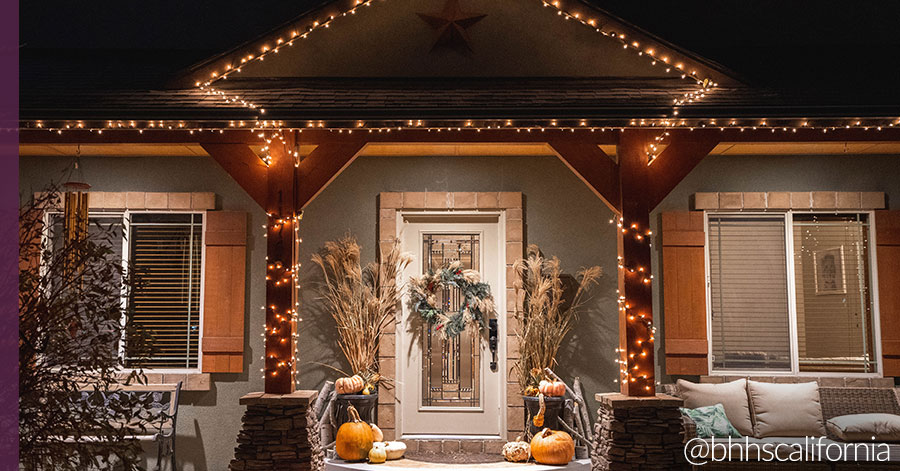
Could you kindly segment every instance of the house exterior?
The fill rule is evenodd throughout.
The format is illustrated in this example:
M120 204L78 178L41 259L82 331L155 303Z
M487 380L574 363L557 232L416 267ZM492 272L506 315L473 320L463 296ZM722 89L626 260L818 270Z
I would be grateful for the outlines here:
M20 190L23 200L63 178L76 156L90 189L91 215L123 226L122 260L149 268L165 263L182 287L158 296L182 296L161 313L147 300L141 321L159 332L161 354L143 366L151 382L185 381L177 439L181 469L227 469L244 411L238 400L247 393L316 390L347 366L336 343L336 330L314 289L321 276L309 258L327 242L351 233L361 243L363 262L377 259L379 248L397 238L416 258L408 274L415 275L444 259L463 258L490 283L498 306L498 368L489 368L491 354L474 338L449 347L399 326L382 340L379 358L382 373L397 380L395 389L380 391L376 419L388 439L418 437L506 441L524 431L524 408L511 367L518 356L513 315L518 305L511 268L530 243L559 258L566 273L597 264L605 270L560 357L556 372L566 379L580 377L595 415L594 393L616 392L644 398L675 378L750 376L816 377L845 385L889 381L900 373L900 301L894 267L900 260L900 136L900 110L858 109L838 103L803 101L750 86L731 72L584 3L554 1L338 0L312 10L279 28L169 78L165 84L77 90L50 80L23 84L20 139ZM168 252L151 244L159 236L180 240L183 245Z

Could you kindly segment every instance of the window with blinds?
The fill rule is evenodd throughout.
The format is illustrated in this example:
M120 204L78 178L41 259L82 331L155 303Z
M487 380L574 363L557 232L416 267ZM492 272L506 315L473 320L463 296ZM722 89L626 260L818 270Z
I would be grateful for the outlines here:
M798 214L793 217L793 229L799 369L805 371L875 372L877 363L874 352L874 338L870 296L867 282L869 278L868 221L865 214L833 215Z
M123 298L125 338L116 345L110 345L111 351L123 358L126 367L152 369L182 369L199 367L200 324L203 214L199 213L127 213L89 214L89 230L97 243L109 244L111 257L130 268L137 281L127 299ZM51 214L48 235L52 248L61 247L63 234L61 215Z
M791 370L791 349L788 298L787 260L784 217L749 217L709 216L709 261L712 352L714 369L733 370Z
M708 262L710 309L710 335L713 371L855 372L870 373L877 371L869 279L868 219L866 214L822 214L789 213L774 215L770 214L708 215Z
M126 341L125 366L161 369L168 368L197 368L199 360L200 310L201 300L202 214L132 213L129 222L129 264L139 281L132 291L128 312L133 330Z

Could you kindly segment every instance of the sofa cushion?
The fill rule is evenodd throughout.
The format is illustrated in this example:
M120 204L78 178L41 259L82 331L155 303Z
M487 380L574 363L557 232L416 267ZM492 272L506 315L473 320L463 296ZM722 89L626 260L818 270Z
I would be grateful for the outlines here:
M873 413L871 414L856 414L833 417L826 422L826 428L831 435L843 441L855 442L860 441L895 442L900 442L900 416L892 414Z
M786 437L825 436L825 430L821 407L819 400L818 387L816 382L788 384L767 383L750 380L747 385L750 399L750 405L754 420L754 436L759 438L768 437Z
M727 383L718 384L706 383L698 384L679 379L677 383L679 396L684 400L684 407L694 409L701 407L712 406L716 404L722 404L727 418L740 434L746 436L752 436L753 432L745 379L741 379Z
M682 413L690 417L696 426L697 437L702 438L725 438L729 437L740 438L740 433L733 426L726 416L724 408L722 404L714 404L716 405L696 408L694 409L684 408L680 408Z

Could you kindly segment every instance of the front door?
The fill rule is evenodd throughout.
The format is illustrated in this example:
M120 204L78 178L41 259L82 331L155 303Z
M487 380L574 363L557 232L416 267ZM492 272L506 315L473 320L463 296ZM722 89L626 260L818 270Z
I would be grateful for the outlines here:
M501 398L505 396L505 360L499 352L505 352L505 316L491 316L497 321L498 331L497 363L492 366L493 356L489 346L487 331L482 336L471 330L451 339L443 338L433 325L423 323L418 314L404 305L402 321L398 333L398 405L401 436L406 437L444 435L466 437L500 437L505 424L501 408ZM505 252L500 235L501 215L429 215L412 213L401 216L401 238L404 250L416 256L404 275L405 279L430 271L437 271L453 261L460 261L463 269L473 269L480 273L483 281L490 284L496 306L502 308L505 304L503 260L500 255ZM443 305L450 310L458 310L459 295L453 289L438 293Z

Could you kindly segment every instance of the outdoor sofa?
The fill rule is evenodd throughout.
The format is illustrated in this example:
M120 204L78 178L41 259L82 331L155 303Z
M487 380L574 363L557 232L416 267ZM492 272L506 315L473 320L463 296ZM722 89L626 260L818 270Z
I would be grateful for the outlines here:
M694 466L699 470L729 470L733 471L774 469L781 470L877 470L900 469L900 429L893 429L883 423L893 421L900 423L900 402L897 389L880 383L881 387L821 386L815 382L787 384L755 381L751 378L742 378L730 382L697 384L679 380L677 384L665 384L662 392L684 399L686 409L723 404L728 420L747 438L747 442L758 444L810 444L806 436L826 436L820 441L825 445L834 444L843 448L844 444L869 443L887 443L890 458L888 462L867 461L862 451L856 458L853 446L847 446L847 452L840 461L828 461L819 456L824 448L816 448L817 439L805 449L811 452L801 461L762 460L750 453L746 458L723 461L696 459L691 461L707 461L701 466ZM697 424L685 413L683 417L686 444L711 440L698 438ZM869 431L867 425L858 423L880 419L878 437L852 432ZM816 414L820 414L819 425L815 424ZM874 416L856 414L888 414ZM766 405L766 392L770 396Z

